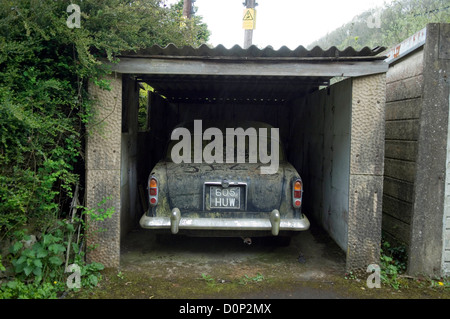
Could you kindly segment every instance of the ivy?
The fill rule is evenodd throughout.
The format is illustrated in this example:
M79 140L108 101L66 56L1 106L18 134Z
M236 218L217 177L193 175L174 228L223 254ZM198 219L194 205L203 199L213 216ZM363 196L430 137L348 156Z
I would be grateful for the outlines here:
M7 234L11 235L15 228L31 223L44 232L56 219L67 215L73 189L83 174L85 128L92 116L92 102L88 93L88 81L107 91L109 84L103 78L109 71L101 61L105 58L115 63L120 52L137 50L157 44L164 46L170 43L178 45L198 45L205 42L209 35L206 25L201 22L201 17L194 17L188 25L182 26L182 1L169 8L160 0L141 0L137 1L109 0L105 1L85 0L79 3L81 11L81 28L72 29L66 26L68 0L0 0L0 239Z
M83 260L85 248L77 239L84 237L75 233L74 220L84 229L86 216L98 220L109 218L114 212L113 208L104 208L105 201L93 208L80 208L84 213L83 218L69 221L76 184L83 188L84 164L84 143L86 135L86 127L92 117L94 102L88 94L88 82L105 90L109 90L109 83L103 79L110 72L103 61L117 62L119 52L134 51L158 44L162 46L172 43L178 46L189 45L196 46L207 41L209 34L206 25L201 22L201 17L196 17L182 27L181 0L174 6L167 7L162 0L83 0L78 3L81 10L81 27L72 29L67 26L67 6L73 2L69 0L0 0L0 240L8 239L14 243L7 252L0 251L3 263L0 270L6 269L15 275L8 283L1 286L0 292L4 298L37 297L54 297L56 292L63 288L64 266L70 260L82 266L84 285L95 286L100 278L97 272L103 268L100 264L84 264ZM25 247L23 243L29 236L23 229L28 229L29 234L36 234L39 240L30 247Z

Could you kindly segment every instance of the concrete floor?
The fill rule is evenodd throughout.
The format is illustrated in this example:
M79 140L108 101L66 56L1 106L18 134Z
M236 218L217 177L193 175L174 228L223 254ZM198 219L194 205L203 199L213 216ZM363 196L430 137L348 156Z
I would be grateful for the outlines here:
M394 289L387 284L378 289L367 288L367 278L358 278L345 274L345 254L325 232L313 225L310 230L296 234L289 245L282 246L273 241L273 237L261 238L253 238L251 246L244 244L242 238L208 238L164 235L156 236L152 231L137 229L127 234L122 241L120 269L106 269L103 273L103 279L95 290L83 290L70 297L77 299L176 299L185 304L185 299L201 301L201 300L226 299L245 299L249 300L266 299L287 299L293 302L286 305L293 310L298 306L296 299L450 299L450 292L448 288L433 287L429 281L406 279L401 289Z
M311 229L304 232L300 232L293 236L289 245L283 246L276 242L273 237L260 237L252 238L252 245L246 245L241 238L211 238L164 235L156 236L152 231L138 230L130 232L122 242L121 261L121 268L125 271L136 273L146 271L153 277L176 283L198 284L198 278L208 278L217 285L248 280L254 282L263 277L255 289L233 290L233 298L339 298L343 296L329 289L319 289L323 287L331 287L335 276L343 277L345 272L345 254L321 229ZM229 297L226 289L210 296L214 298ZM292 289L306 283L309 284L302 289ZM177 291L173 297L186 298ZM261 289L266 285L268 289Z

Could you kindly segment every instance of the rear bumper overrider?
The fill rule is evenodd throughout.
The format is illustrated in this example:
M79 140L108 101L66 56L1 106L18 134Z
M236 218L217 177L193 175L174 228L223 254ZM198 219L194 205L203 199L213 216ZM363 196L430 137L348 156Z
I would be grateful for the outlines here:
M152 217L144 214L140 220L140 227L147 229L170 229L173 234L177 234L180 229L199 230L240 230L271 231L272 235L277 236L280 231L301 231L309 229L310 223L304 214L302 218L296 219L292 218L288 219L282 219L278 210L275 209L270 213L269 218L245 218L239 219L233 218L200 218L182 217L179 208L174 208L171 213L170 217Z

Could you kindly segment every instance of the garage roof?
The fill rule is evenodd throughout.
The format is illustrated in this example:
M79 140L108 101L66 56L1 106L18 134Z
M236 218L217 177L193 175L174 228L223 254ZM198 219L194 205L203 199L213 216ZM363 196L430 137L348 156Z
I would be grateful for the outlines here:
M178 47L173 44L170 44L164 47L158 45L154 45L149 48L140 50L136 52L126 52L119 55L122 57L154 57L189 58L218 58L222 59L227 58L243 58L247 60L256 59L273 59L277 60L285 58L308 59L353 59L378 60L386 58L377 55L383 51L384 47L377 47L373 49L366 47L358 51L351 47L347 47L345 50L340 50L334 46L325 50L317 46L310 50L302 46L298 46L296 49L292 50L284 46L275 51L270 45L262 49L254 45L246 49L238 45L233 46L232 48L228 49L221 45L214 47L204 44L196 48L189 46Z
M221 45L214 47L203 45L196 48L188 46L180 47L171 44L165 47L155 46L135 52L127 52L120 55L118 64L110 64L115 72L134 75L140 81L145 82L154 88L156 92L174 102L195 103L280 103L300 97L325 85L329 85L330 79L334 77L353 77L386 72L388 65L384 61L385 57L377 55L385 48L370 49L366 47L358 51L351 47L342 50L332 47L326 50L316 47L310 50L300 46L293 50L285 47L275 50L270 46L262 49L253 45L246 49L237 45L229 49Z

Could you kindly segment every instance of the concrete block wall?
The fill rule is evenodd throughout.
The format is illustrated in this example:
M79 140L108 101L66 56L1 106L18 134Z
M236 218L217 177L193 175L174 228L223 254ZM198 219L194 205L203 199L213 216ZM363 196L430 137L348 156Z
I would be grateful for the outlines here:
M442 227L443 235L443 247L442 270L442 274L446 276L450 276L450 117L449 120L448 132L447 141L447 152L446 165L445 188L444 210L443 221L443 229ZM450 107L450 100L449 102L449 109Z
M98 206L102 201L107 200L100 208L105 209L114 208L115 212L112 217L102 221L88 220L89 226L87 234L87 247L96 246L96 248L88 253L87 258L88 262L94 261L102 263L110 267L118 267L120 263L120 222L121 200L121 138L122 116L122 75L114 74L109 77L111 90L103 90L92 84L88 87L90 94L95 101L94 115L88 128L86 152L86 186L85 195L87 208L97 210Z
M412 54L408 58L391 65L386 75L386 118L385 151L384 187L383 196L383 230L388 241L392 243L401 243L409 245L411 234L410 230L414 197L414 188L419 134L420 118L422 105L423 67L423 49L421 48Z
M358 271L365 271L368 265L379 261L381 229L382 187L383 175L384 131L385 75L381 74L344 80L297 101L293 108L291 128L291 138L295 151L291 150L291 161L299 171L305 183L304 208L306 214L322 226L347 254L347 270Z
M408 247L408 272L413 275L443 276L449 274L450 262L450 227L449 223L450 209L450 201L449 106L449 85L448 76L450 53L450 24L428 24L426 28L426 40L424 45L391 64L387 73L386 110L386 145L384 189L383 200L383 230L389 239L405 243Z
M289 161L296 167L304 182L303 212L316 223L323 227L343 250L347 250L347 241L349 201L350 137L351 109L351 92L352 88L351 79L333 85L330 89L324 89L300 99L292 106L292 110L290 139L291 143Z

